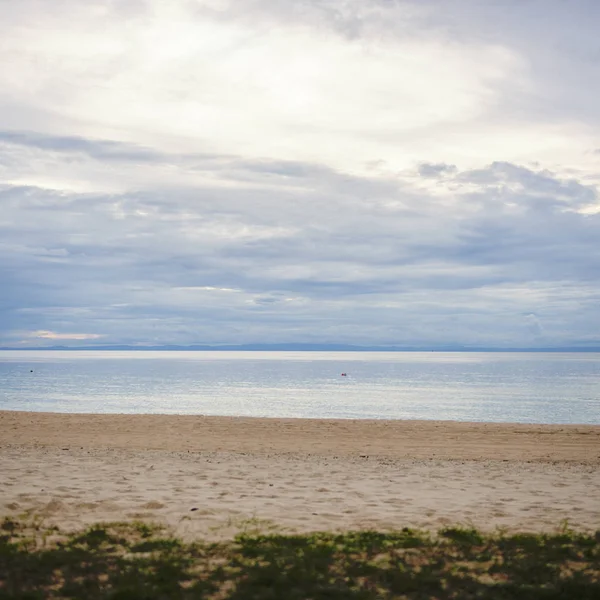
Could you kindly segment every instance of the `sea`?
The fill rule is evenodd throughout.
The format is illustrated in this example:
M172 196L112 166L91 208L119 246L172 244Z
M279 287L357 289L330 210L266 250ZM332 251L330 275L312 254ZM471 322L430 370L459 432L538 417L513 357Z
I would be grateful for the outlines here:
M556 424L600 424L600 353L468 352L353 352L163 351L0 351L0 410L41 411L64 413L142 413L302 418L381 419L405 419Z

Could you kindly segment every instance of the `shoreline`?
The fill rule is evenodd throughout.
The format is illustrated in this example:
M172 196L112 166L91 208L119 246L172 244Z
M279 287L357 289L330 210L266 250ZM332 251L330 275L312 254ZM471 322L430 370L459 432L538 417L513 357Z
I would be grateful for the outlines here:
M392 459L489 460L553 462L572 462L600 464L600 425L537 425L513 423L479 423L447 421L325 419L238 417L193 415L51 413L17 411L0 411L0 445L46 446L135 450L160 450L172 452L227 452L243 454L298 454L332 456L368 456Z

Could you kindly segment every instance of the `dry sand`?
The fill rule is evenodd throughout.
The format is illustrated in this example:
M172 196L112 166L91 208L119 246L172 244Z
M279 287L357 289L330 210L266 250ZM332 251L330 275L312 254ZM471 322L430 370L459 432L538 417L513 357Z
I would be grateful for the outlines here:
M0 515L38 514L48 523L70 528L102 520L143 519L167 523L185 537L224 538L246 527L292 531L376 527L382 529L417 526L435 529L448 524L472 524L487 529L554 530L565 518L576 528L600 529L600 426L559 426L408 421L369 421L231 418L225 417L136 415L68 415L44 413L0 412Z

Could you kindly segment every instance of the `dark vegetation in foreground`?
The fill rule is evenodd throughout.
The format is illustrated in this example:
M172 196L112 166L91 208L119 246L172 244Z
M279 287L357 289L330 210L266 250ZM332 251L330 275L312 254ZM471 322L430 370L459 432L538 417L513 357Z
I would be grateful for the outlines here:
M101 524L80 532L66 534L57 530L6 518L0 525L0 599L70 598L127 600L200 598L229 600L370 599L534 599L596 600L600 598L600 531L593 535L577 533L564 527L555 534L484 534L469 528L448 528L435 535L407 528L391 534L365 531L340 534L278 535L242 534L227 543L185 543L166 534L161 528L141 523Z

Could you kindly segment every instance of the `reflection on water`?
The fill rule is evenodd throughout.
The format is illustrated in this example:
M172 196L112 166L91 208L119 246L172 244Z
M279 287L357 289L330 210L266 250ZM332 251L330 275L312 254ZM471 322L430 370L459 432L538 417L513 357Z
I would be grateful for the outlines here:
M0 351L0 409L62 412L115 413L163 413L284 417L341 418L434 419L468 421L551 423L600 423L600 353L519 353L401 352L397 353L353 352L158 352Z

